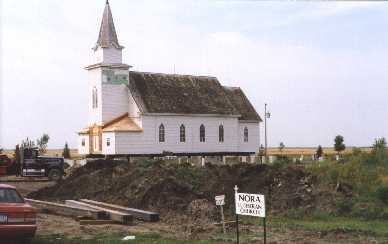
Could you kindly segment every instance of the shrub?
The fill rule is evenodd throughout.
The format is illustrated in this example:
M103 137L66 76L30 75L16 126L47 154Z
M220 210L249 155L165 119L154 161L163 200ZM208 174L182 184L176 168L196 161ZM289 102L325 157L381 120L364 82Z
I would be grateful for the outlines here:
M361 203L354 204L352 208L352 211L351 216L370 220L371 219L378 219L383 217L384 215L384 209L380 206L374 202L359 202Z
M381 186L377 188L376 193L377 198L379 199L386 204L388 204L388 186Z
M71 157L70 150L68 146L68 144L66 141L65 146L63 150L63 153L62 154L65 159L70 159Z
M292 160L288 157L284 155L276 155L276 159L273 164L274 164L275 167L282 167L288 164L292 163Z
M342 200L338 200L336 203L337 214L341 216L348 215L352 212L352 210L354 203L352 200L348 199L340 199Z

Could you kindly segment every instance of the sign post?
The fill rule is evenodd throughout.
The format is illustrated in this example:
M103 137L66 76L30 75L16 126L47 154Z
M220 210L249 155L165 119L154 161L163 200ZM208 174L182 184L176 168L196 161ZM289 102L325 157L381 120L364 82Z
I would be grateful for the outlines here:
M238 187L236 185L234 189L235 191L235 199L236 215L237 237L237 243L239 243L238 217L238 215L243 215L254 216L263 218L264 240L264 244L266 244L266 224L265 203L265 199L264 195L258 194L240 193L236 192L238 191Z
M237 202L238 188L236 184L234 188L235 192L235 198L236 214L236 236L237 244L239 244L239 222L237 210Z
M220 206L222 226L223 230L223 233L226 234L225 221L224 216L223 205L225 205L225 195L219 195L221 196L217 196L215 197L216 205L219 206Z

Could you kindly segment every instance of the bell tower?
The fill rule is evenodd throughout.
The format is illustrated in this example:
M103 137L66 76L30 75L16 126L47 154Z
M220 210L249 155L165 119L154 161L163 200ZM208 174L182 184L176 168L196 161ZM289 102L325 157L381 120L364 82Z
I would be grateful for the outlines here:
M107 0L103 14L102 20L99 33L98 39L93 49L94 53L95 63L101 63L122 64L122 50L124 47L119 44L117 36L110 6L108 0Z
M92 64L84 68L89 72L89 126L101 126L105 123L127 112L128 112L128 103L125 101L128 100L128 90L127 86L129 78L128 78L130 66L122 63L122 50L125 48L119 44L110 6L109 1L107 0L105 6L100 27L98 38L96 43L92 49Z

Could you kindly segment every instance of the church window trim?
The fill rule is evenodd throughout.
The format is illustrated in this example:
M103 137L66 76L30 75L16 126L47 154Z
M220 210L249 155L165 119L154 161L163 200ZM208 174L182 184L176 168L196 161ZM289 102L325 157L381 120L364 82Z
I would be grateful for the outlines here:
M92 106L93 108L97 108L98 106L98 97L97 88L95 87L93 87L92 96Z
M202 124L201 123L200 130L200 142L205 142L206 140L206 135L205 126Z
M244 142L248 142L249 140L249 132L247 127L245 127L244 130Z
M186 142L186 134L185 125L183 124L181 124L180 129L180 142Z
M163 124L160 124L159 129L159 142L165 142L165 128Z
M219 142L222 142L220 143L224 142L224 127L221 123L221 125L219 125Z

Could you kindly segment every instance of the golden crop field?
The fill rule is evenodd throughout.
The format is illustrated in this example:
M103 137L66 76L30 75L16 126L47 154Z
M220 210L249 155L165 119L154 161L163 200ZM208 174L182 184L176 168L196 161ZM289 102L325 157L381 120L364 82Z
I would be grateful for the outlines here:
M46 156L58 156L58 157L62 156L63 149L47 149L47 152L43 155ZM4 150L3 153L7 155L9 157L13 157L14 155L14 150ZM70 149L70 153L72 157L78 157L78 150L76 149Z
M268 155L272 156L276 155L297 156L302 156L300 155L309 156L314 155L317 149L318 148L308 147L287 147L280 151L279 148L272 147L268 148ZM48 149L46 153L45 152L45 156L62 156L62 153L63 149ZM328 156L335 155L336 153L332 147L323 147L323 154ZM73 157L77 157L81 156L78 153L77 149L70 149L72 158ZM13 150L4 150L4 152L3 153L10 157L13 157ZM360 147L358 148L365 152L369 152L371 151L371 147ZM347 154L351 153L354 147L348 147L350 148L346 148L346 149L343 153Z

